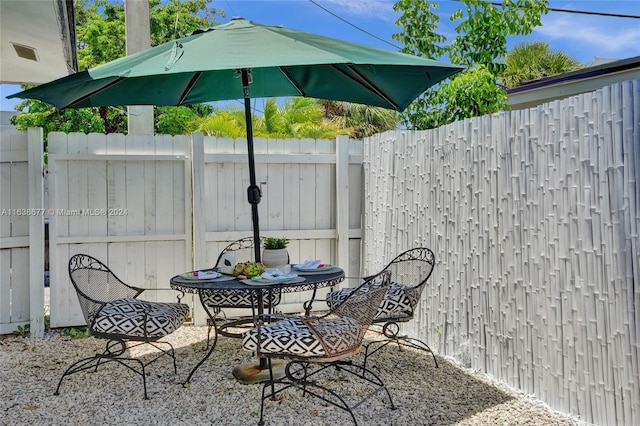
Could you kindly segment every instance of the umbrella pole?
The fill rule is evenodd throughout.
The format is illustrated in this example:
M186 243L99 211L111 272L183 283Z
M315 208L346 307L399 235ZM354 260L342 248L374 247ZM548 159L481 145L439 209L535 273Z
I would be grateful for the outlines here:
M258 211L258 207L261 197L261 192L256 183L252 122L249 85L251 78L251 73L250 69L241 69L241 76L243 88L248 153L248 158L250 178L250 185L247 190L248 200L251 205L252 211L252 219L254 242L254 250L255 262L261 262L260 249L259 220ZM257 300L257 312L260 317L264 312L264 304L261 290L259 290ZM267 360L264 358L260 358L258 367L256 371L265 373L268 369ZM256 378L254 379L259 381L262 379Z
M249 86L250 82L250 69L241 69L241 76L243 89L245 113L247 140L249 169L250 177L250 185L247 189L248 200L251 205L252 213L252 221L254 244L255 262L261 262L260 249L259 220L258 213L258 204L260 203L261 195L260 188L256 185L255 165L253 136Z

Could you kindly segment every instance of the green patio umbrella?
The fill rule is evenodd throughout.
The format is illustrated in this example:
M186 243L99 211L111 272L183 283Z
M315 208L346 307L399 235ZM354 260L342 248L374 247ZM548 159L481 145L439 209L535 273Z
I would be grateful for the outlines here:
M250 178L248 200L252 207L253 234L256 242L259 238L258 205L261 193L256 183L250 104L250 98L290 96L300 96L360 103L402 111L429 87L460 71L461 67L436 61L275 26L257 24L242 18L233 18L229 23L198 31L186 37L127 56L86 71L68 76L7 97L39 99L62 109L98 106L141 105L178 105L244 98L245 107ZM255 260L260 261L259 244L255 244Z

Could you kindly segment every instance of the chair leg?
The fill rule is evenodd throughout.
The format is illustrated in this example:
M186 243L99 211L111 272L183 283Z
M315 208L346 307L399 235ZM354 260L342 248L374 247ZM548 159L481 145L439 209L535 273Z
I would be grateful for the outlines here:
M165 355L166 355L172 358L174 369L174 374L177 374L177 365L174 347L168 342L160 341L153 342L144 342L140 344L148 344L152 346L156 349L161 352L156 357L149 361L144 364L146 366L154 362L160 358ZM164 344L169 346L169 350L166 350L157 345L159 344Z
M91 369L96 372L100 366L110 362L116 362L124 366L142 377L144 392L144 399L148 399L145 367L166 355L172 358L174 369L174 374L177 374L177 368L175 351L172 345L168 342L159 341L151 342L140 342L131 346L132 347L149 344L161 352L158 355L146 363L139 359L122 356L127 349L126 343L120 339L111 339L106 342L104 351L90 357L84 358L74 363L66 369L59 381L56 389L53 395L59 395L60 388L65 377L69 376L75 373ZM158 345L163 344L168 345L170 349L166 350ZM138 364L139 368L131 367L130 362Z
M263 385L261 401L260 415L260 419L258 423L259 426L264 426L264 403L265 399L269 398L268 396L264 396L269 386L271 390L270 396L271 400L275 401L275 394L276 396L275 387L275 382L273 372L271 359L269 357L267 360L269 371L269 381Z
M394 341L388 339L387 340L377 341L373 341L363 345L365 349L364 354L363 369L366 369L367 362L370 356L371 356ZM370 347L380 345L374 350L370 352Z
M354 424L357 426L357 421L351 408L342 397L332 390L312 382L299 382L293 383L280 379L263 385L260 420L258 423L259 426L264 426L264 403L266 399L276 400L276 395L292 387L297 388L303 391L303 394L312 396L322 400L329 404L348 412L349 413ZM335 399L330 399L310 389L310 388L317 389L328 394ZM275 391L275 384L283 385L283 387ZM274 389L268 394L266 394L269 388Z
M365 368L364 364L362 365L352 364L350 363L346 365L352 365L358 370L362 371L360 374L355 371L351 371L346 368L341 369L344 371L348 371L352 374L356 375L374 385L378 386L378 390L372 393L366 398L361 401L355 406L352 408L355 408L363 402L378 392L383 389L387 395L392 410L397 409L392 398L391 394L381 378L373 370ZM368 378L367 375L373 376L373 379Z
M386 393L392 409L396 409L392 396L382 380L377 374L361 365L354 364L349 361L340 361L319 365L303 361L290 361L285 369L285 378L276 380L270 375L270 381L263 385L259 426L264 425L264 404L266 399L276 400L276 396L287 389L294 388L302 390L304 396L312 396L349 413L354 425L358 424L353 410L383 389ZM377 389L367 395L361 400L350 406L343 397L328 387L318 383L313 377L324 370L332 367L355 376L377 387ZM280 389L276 390L274 385L283 385ZM312 365L319 367L313 370L308 367Z
M85 358L77 361L69 367L67 369L63 374L58 383L54 395L59 395L60 388L65 377L66 377L79 372L90 369L97 369L98 366L109 362L117 362L131 370L142 377L144 393L144 400L148 399L146 382L145 365L142 361L134 358L130 358L114 357L106 358L98 354L91 357ZM126 363L126 361L131 361L139 364L140 370L135 369Z
M99 354L94 356L90 357L79 360L74 363L67 368L61 377L55 390L54 395L58 396L60 388L64 378L69 375L82 371L89 369L96 368L99 364L100 358Z
M105 345L105 350L99 355L96 363L94 372L97 372L100 365L102 361L118 357L124 354L127 349L127 345L123 340L119 339L112 339L107 341Z
M382 327L381 333L387 338L387 340L371 342L365 345L365 358L364 363L365 367L369 356L371 356L390 343L397 343L400 350L402 345L403 346L424 351L431 354L436 368L439 368L435 354L431 348L424 342L418 339L399 334L399 325L395 322L387 322ZM381 346L369 353L369 346L380 344Z
M399 337L397 342L399 346L401 345L415 349L421 350L426 352L431 353L436 368L439 368L437 360L435 354L429 346L424 342L418 339L413 338L406 336Z

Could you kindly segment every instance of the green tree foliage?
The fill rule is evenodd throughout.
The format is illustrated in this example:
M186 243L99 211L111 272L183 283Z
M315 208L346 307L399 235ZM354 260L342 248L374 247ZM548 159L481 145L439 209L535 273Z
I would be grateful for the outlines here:
M404 45L402 51L434 59L448 60L453 63L466 66L467 70L431 89L409 106L401 121L411 128L424 129L436 127L457 120L508 109L506 91L496 83L507 66L500 61L507 55L507 39L511 36L528 34L541 23L541 16L548 11L548 0L503 0L499 7L486 0L462 0L464 7L452 14L450 20L458 25L454 28L457 35L449 45L445 45L446 37L436 32L439 20L437 3L424 0L400 0L394 4L394 10L402 12L402 16L395 22L403 31L392 36Z
M359 139L389 130L395 129L400 121L400 115L395 111L379 107L374 107L366 105L344 102L326 100L322 102L325 112L324 114L325 118L332 120L339 124L341 128L352 129L351 136Z
M190 122L200 117L206 117L214 112L214 107L207 104L196 104L192 105L175 107L169 106L155 107L155 128L154 130L156 134L168 134L172 135L183 134L189 134L191 127Z
M470 115L470 111L486 113L498 111L505 108L507 104L507 96L505 91L497 88L495 76L483 65L478 65L470 68L466 71L442 86L437 90L430 90L407 110L407 117L415 117L416 121L425 129L438 127L444 124L461 120L474 116L480 115L480 113ZM413 110L419 107L427 108L431 105L440 105L437 109L431 109L426 114L421 110Z
M547 42L540 41L521 43L515 46L506 56L506 70L500 75L500 80L502 84L510 88L516 87L524 82L575 70L584 67L581 63L570 55L561 51L554 51Z
M341 126L339 122L326 119L324 109L319 100L298 97L289 99L280 107L274 98L267 99L262 116L252 115L253 130L254 136L268 138L333 138L340 134L351 134L352 129ZM189 130L194 131L200 131L209 136L226 137L241 137L246 135L246 129L244 109L235 108L217 109L212 116L197 118L192 121Z
M108 0L75 0L76 35L78 46L78 61L80 70L91 68L126 55L125 18L123 3L113 3ZM25 112L12 118L11 122L19 129L24 130L31 126L43 127L45 135L54 130L80 132L127 133L127 121L124 107L114 108L108 107L72 109L62 111L46 103L36 100L25 100L16 106L16 110ZM151 45L157 45L188 34L200 28L205 28L217 23L216 17L224 14L208 6L208 0L174 0L168 1L150 0ZM185 107L165 107L155 108L155 130L159 133L176 134L185 133L186 123L196 117L209 114L212 110L210 106L198 104Z
M189 130L201 132L208 136L237 138L238 137L246 136L245 117L244 110L238 107L230 107L226 109L215 109L211 116L194 118L189 124Z

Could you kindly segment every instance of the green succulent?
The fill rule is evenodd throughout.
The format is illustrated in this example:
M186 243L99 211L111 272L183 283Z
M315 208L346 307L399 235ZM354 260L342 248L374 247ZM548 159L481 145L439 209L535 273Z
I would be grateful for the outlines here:
M271 237L267 237L264 241L264 248L267 249L282 249L286 248L289 242L289 240L288 239L284 237L280 238Z

